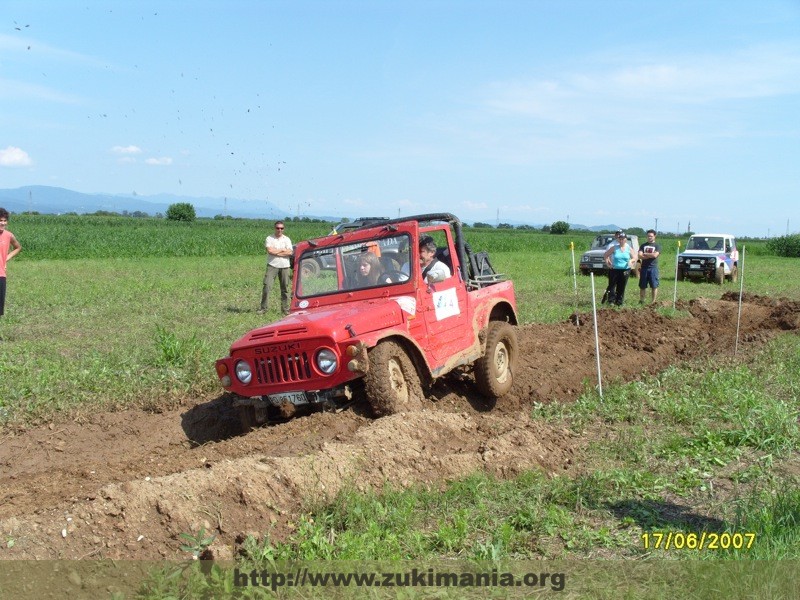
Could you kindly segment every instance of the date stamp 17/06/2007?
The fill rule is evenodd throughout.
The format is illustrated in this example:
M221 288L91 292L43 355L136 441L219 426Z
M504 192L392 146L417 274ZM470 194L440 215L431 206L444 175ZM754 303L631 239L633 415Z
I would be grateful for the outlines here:
M690 533L669 531L665 532L646 532L641 535L644 550L735 550L750 549L755 541L756 533L722 533L712 532Z

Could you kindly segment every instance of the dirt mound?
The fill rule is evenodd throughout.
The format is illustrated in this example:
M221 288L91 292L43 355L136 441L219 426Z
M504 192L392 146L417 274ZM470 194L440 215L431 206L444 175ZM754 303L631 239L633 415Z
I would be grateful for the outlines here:
M241 436L230 398L224 395L186 410L152 414L133 411L97 414L81 420L3 434L0 446L0 532L15 544L0 550L2 558L176 558L181 556L179 534L205 528L218 534L217 552L224 557L244 534L271 531L272 536L284 536L304 502L333 496L345 486L379 487L386 482L403 486L419 483L437 484L481 469L505 477L533 468L556 474L572 467L586 439L528 418L532 402L568 401L597 383L594 324L590 315L580 314L561 324L520 327L520 362L512 392L494 407L477 394L470 373L460 373L435 383L423 410L372 420L362 415L359 405L337 413L321 412ZM699 299L678 305L685 317L672 319L652 307L637 311L609 309L600 310L597 326L604 383L646 377L674 363L710 353L733 355L738 328L740 353L780 332L800 329L800 303L746 295L740 312L738 296L726 294L721 300Z

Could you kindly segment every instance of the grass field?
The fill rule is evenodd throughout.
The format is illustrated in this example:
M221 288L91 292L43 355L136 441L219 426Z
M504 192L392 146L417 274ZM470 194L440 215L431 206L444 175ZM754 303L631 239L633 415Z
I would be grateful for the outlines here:
M576 479L531 473L501 482L480 474L437 488L387 489L372 494L342 493L332 504L307 506L292 540L248 542L246 565L264 565L280 559L362 559L375 560L457 558L480 560L564 558L798 559L800 540L798 389L796 374L800 368L800 339L790 334L771 343L752 364L714 364L672 367L651 381L611 386L604 404L587 395L572 405L536 406L532 416L576 429L604 428L606 441L592 448L586 475ZM9 266L7 313L0 324L0 418L3 423L30 423L114 407L163 407L217 397L220 393L212 361L226 353L231 342L252 328L277 317L277 292L266 316L256 315L264 268L263 239L271 223L251 221L200 221L194 224L170 224L163 221L85 217L14 217L10 225L25 249ZM555 236L522 232L472 230L468 236L474 249L489 249L494 265L514 279L522 322L559 322L577 309L591 310L591 278L571 275L570 240L576 243L576 261L592 236ZM670 497L712 518L719 533L750 532L757 535L750 550L660 552L644 546L642 531L687 531L697 524L668 518L652 508L654 500ZM755 294L800 299L798 261L767 255L761 242L747 244L743 272L744 290ZM661 261L661 299L671 301L676 288L672 276L678 242L667 239ZM718 297L722 290L715 285L679 282L677 298ZM293 240L325 233L324 225L289 224L287 232ZM737 484L723 496L715 496L709 486L722 476ZM176 587L208 584L156 579L151 585L175 593ZM214 597L228 597L223 588L211 590ZM634 310L635 287L625 310Z
M0 421L40 419L62 411L91 410L101 407L169 405L186 398L206 398L220 392L212 362L227 353L230 343L253 327L278 318L277 289L266 318L256 314L265 264L263 240L272 223L265 221L233 220L204 220L189 224L156 219L16 215L10 226L22 243L25 251L10 264L6 315L0 322L0 378L3 388L0 398ZM521 322L556 322L566 319L574 310L591 311L591 278L571 275L570 241L575 243L575 261L591 241L591 234L559 236L519 231L476 229L467 231L473 248L490 250L494 266L515 280ZM800 297L800 283L794 275L795 261L752 252L747 249L744 266L745 288L765 295ZM675 239L663 243L661 299L671 300L676 286L670 275L678 244ZM291 223L287 232L295 241L327 232L326 224ZM720 293L713 285L680 282L677 296L683 299ZM605 280L595 281L599 296ZM633 303L637 291L634 287L628 301ZM752 246L762 252L762 242Z

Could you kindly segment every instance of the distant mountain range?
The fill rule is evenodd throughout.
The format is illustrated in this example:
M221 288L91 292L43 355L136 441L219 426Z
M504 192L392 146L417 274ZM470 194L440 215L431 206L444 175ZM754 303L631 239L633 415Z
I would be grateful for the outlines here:
M165 213L169 205L180 202L192 203L198 217L211 217L222 214L236 217L272 219L285 217L290 214L268 201L250 201L233 198L189 197L166 194L147 196L120 194L86 194L58 187L44 186L27 186L14 189L0 189L0 205L12 212L34 211L47 214L59 214L74 212L80 214L104 211L123 213L143 212L152 216Z
M103 211L131 214L138 211L152 216L165 213L169 205L180 202L186 202L194 205L197 217L213 217L217 215L226 215L243 218L278 219L288 217L291 213L267 201L250 201L232 198L190 197L165 194L146 196L123 194L88 194L51 186L26 186L14 189L0 189L0 205L13 213L29 212L34 211L45 214L61 214L71 212L82 214ZM571 230L610 231L620 228L615 225L588 226L570 223ZM540 228L546 224L535 224L518 221L505 221L512 226L529 225ZM331 216L307 216L335 222L341 219Z

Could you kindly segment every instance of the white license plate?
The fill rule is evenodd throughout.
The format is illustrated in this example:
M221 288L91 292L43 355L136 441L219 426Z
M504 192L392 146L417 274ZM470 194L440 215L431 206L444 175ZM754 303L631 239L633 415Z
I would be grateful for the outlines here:
M595 263L593 266L593 268L597 269L601 269L605 268L605 265L602 263Z
M300 391L301 392L289 392L269 395L265 397L273 406L278 406L286 402L296 405L309 403L304 392Z
M701 265L690 265L690 269L700 269L701 267Z

